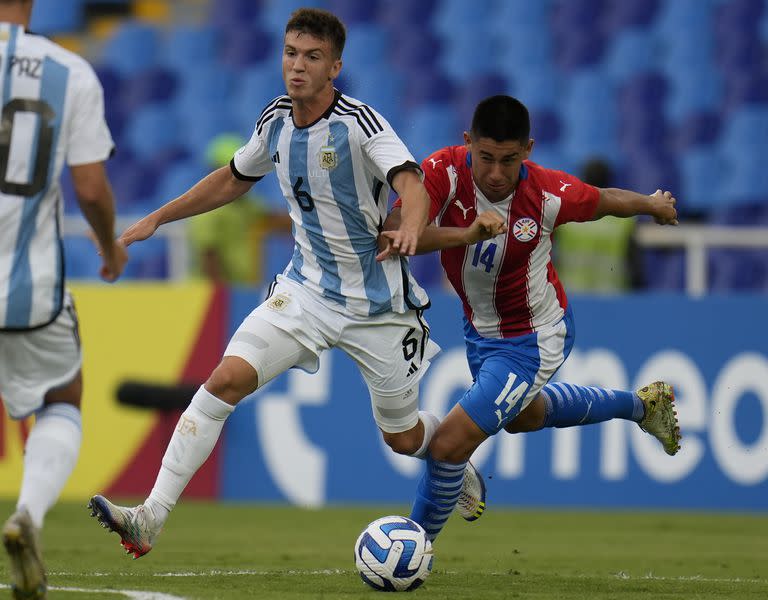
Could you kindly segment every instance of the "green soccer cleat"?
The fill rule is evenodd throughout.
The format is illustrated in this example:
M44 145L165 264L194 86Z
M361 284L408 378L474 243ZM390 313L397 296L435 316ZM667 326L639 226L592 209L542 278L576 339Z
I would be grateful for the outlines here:
M681 435L676 412L674 408L674 392L671 385L659 381L647 385L636 392L643 403L645 408L645 414L639 425L641 429L657 438L662 444L666 453L671 456L676 454L680 448Z
M121 543L127 554L133 554L134 560L150 552L154 540L160 532L160 528L155 527L154 520L143 504L132 508L114 505L103 496L97 495L92 497L88 504L91 511L91 516L95 517L103 527L117 533L121 538Z
M486 504L486 488L482 476L472 464L468 462L466 468L462 488L457 502L456 509L463 518L468 521L473 521L478 519L483 514Z
M38 600L46 598L47 588L47 579L40 549L37 529L34 525L27 510L21 509L16 512L5 522L2 532L3 542L10 560L11 592L14 600Z

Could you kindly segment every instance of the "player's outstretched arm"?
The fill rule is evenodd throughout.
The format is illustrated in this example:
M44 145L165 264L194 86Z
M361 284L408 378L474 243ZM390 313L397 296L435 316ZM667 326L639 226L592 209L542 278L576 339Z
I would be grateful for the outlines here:
M134 242L144 240L152 236L159 226L171 222L214 210L238 198L249 191L254 182L237 179L233 174L229 166L224 166L214 171L201 180L186 192L130 226L120 235L120 240L127 246Z
M103 261L100 271L100 276L106 281L112 282L118 278L122 272L128 257L124 245L115 239L114 225L115 219L114 198L103 162L97 162L70 167L73 184L79 205L83 214L93 231L93 237Z
M444 249L475 244L480 241L487 240L506 232L507 226L503 218L494 211L490 210L480 213L469 227L441 227L431 224L427 226L419 239L417 246L416 253L421 254ZM401 216L400 208L396 207L390 214L384 224L381 235L380 254L376 257L380 262L389 256L388 247L388 242L399 224Z
M651 196L617 188L601 188L597 208L592 220L596 220L604 216L629 217L640 215L651 215L657 223L663 225L678 225L677 212L675 207L676 201L671 192L658 190Z
M418 242L428 222L430 202L427 192L417 172L409 169L401 171L394 176L392 186L398 194L402 200L401 218L398 225L388 238L390 250L389 254L396 255L412 255L416 253Z

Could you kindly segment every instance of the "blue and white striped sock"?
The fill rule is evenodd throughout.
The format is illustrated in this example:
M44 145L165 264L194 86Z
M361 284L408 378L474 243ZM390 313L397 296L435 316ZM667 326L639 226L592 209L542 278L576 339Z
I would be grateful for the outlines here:
M639 422L644 414L644 405L635 392L630 391L612 390L602 388L581 386L558 382L545 385L542 389L546 404L546 414L544 427L566 427L596 423L618 418Z
M420 524L426 530L428 538L433 541L440 532L453 511L458 500L463 483L466 462L455 464L435 460L429 455L426 460L425 472L419 484L416 498L411 513L410 518Z

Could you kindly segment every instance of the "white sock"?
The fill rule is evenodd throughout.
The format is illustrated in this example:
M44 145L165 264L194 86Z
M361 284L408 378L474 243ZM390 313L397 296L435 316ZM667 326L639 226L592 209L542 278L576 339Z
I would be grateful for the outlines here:
M145 502L145 506L151 511L157 525L161 527L186 486L196 471L200 468L210 455L219 437L226 419L235 408L215 397L201 386L195 394L190 404L181 416L167 448L153 489Z
M26 507L35 526L41 529L46 512L54 505L77 462L82 436L82 422L80 410L73 405L65 403L55 403L44 406L37 414L35 423L26 441L25 449L23 478L17 508Z
M440 419L433 414L425 411L419 411L419 417L424 426L424 435L422 444L418 450L411 455L411 456L425 460L429 444L436 430L440 423Z

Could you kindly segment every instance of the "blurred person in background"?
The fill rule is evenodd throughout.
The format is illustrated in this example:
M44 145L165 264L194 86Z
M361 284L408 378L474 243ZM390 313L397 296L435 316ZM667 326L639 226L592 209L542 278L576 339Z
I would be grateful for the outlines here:
M143 505L123 508L96 494L88 505L101 524L120 535L123 547L136 558L148 553L187 484L211 453L229 415L241 400L291 367L316 372L322 351L338 346L356 363L368 387L373 415L386 443L396 452L422 458L439 419L418 409L418 383L439 349L431 339L422 311L429 306L429 299L410 274L406 257L413 254L426 224L430 202L421 180L422 170L386 120L370 107L336 90L333 81L340 73L346 34L344 25L329 11L303 8L293 13L285 28L282 68L287 93L272 100L259 116L251 140L236 152L229 165L218 169L177 198L129 227L119 238L129 244L150 238L160 225L216 209L246 194L255 182L276 170L294 227L295 248L292 260L270 289L270 297L244 320L231 339L223 358L182 415L167 448L155 485ZM402 198L402 220L390 235L392 260L378 261L377 237L386 215L390 185ZM355 424L339 423L340 432Z
M463 305L466 349L473 385L438 426L429 445L425 470L410 516L435 540L456 504L480 517L485 504L466 505L466 498L485 497L484 491L459 497L458 490L469 457L483 441L502 430L515 433L592 424L616 418L631 420L660 441L669 456L679 451L680 435L671 385L657 381L635 392L548 382L569 355L575 336L573 312L550 258L553 229L569 221L584 222L612 215L623 219L647 214L660 224L678 224L673 195L659 190L650 196L616 188L596 188L565 172L546 169L528 160L533 148L528 109L515 98L500 95L487 98L477 105L469 132L464 132L464 145L439 149L421 163L430 200L430 224L419 239L417 252L441 251L441 262ZM399 199L383 228L380 258L385 259L391 250L390 230L400 222ZM478 240L477 226L485 232Z
M638 248L634 238L637 221L635 217L620 218L612 216L607 216L600 219L576 224L566 224L558 228L553 253L553 260L563 284L571 291L593 293L616 293L644 287L644 279ZM583 182L598 188L611 188L613 173L610 164L602 158L593 158L585 163L581 178Z
M0 394L11 419L22 419L35 414L35 422L25 443L23 475L16 510L6 521L1 532L10 563L12 597L17 599L44 598L48 587L38 538L46 513L54 505L76 463L81 443L81 352L76 308L65 286L61 234L61 194L59 180L64 163L68 164L80 207L100 247L103 260L100 276L110 282L120 276L127 258L125 247L114 239L114 202L104 163L115 148L104 118L103 91L94 71L85 60L42 37L27 32L33 0L0 0L0 84L3 106L0 127Z
M261 197L253 194L246 195L216 210L199 215L189 221L188 234L192 251L193 273L217 284L261 285L264 281L264 248L268 235L289 235L291 231L291 218L283 212L272 212ZM208 163L215 169L227 166L232 157L247 141L238 135L225 133L218 136L209 143L206 153Z

